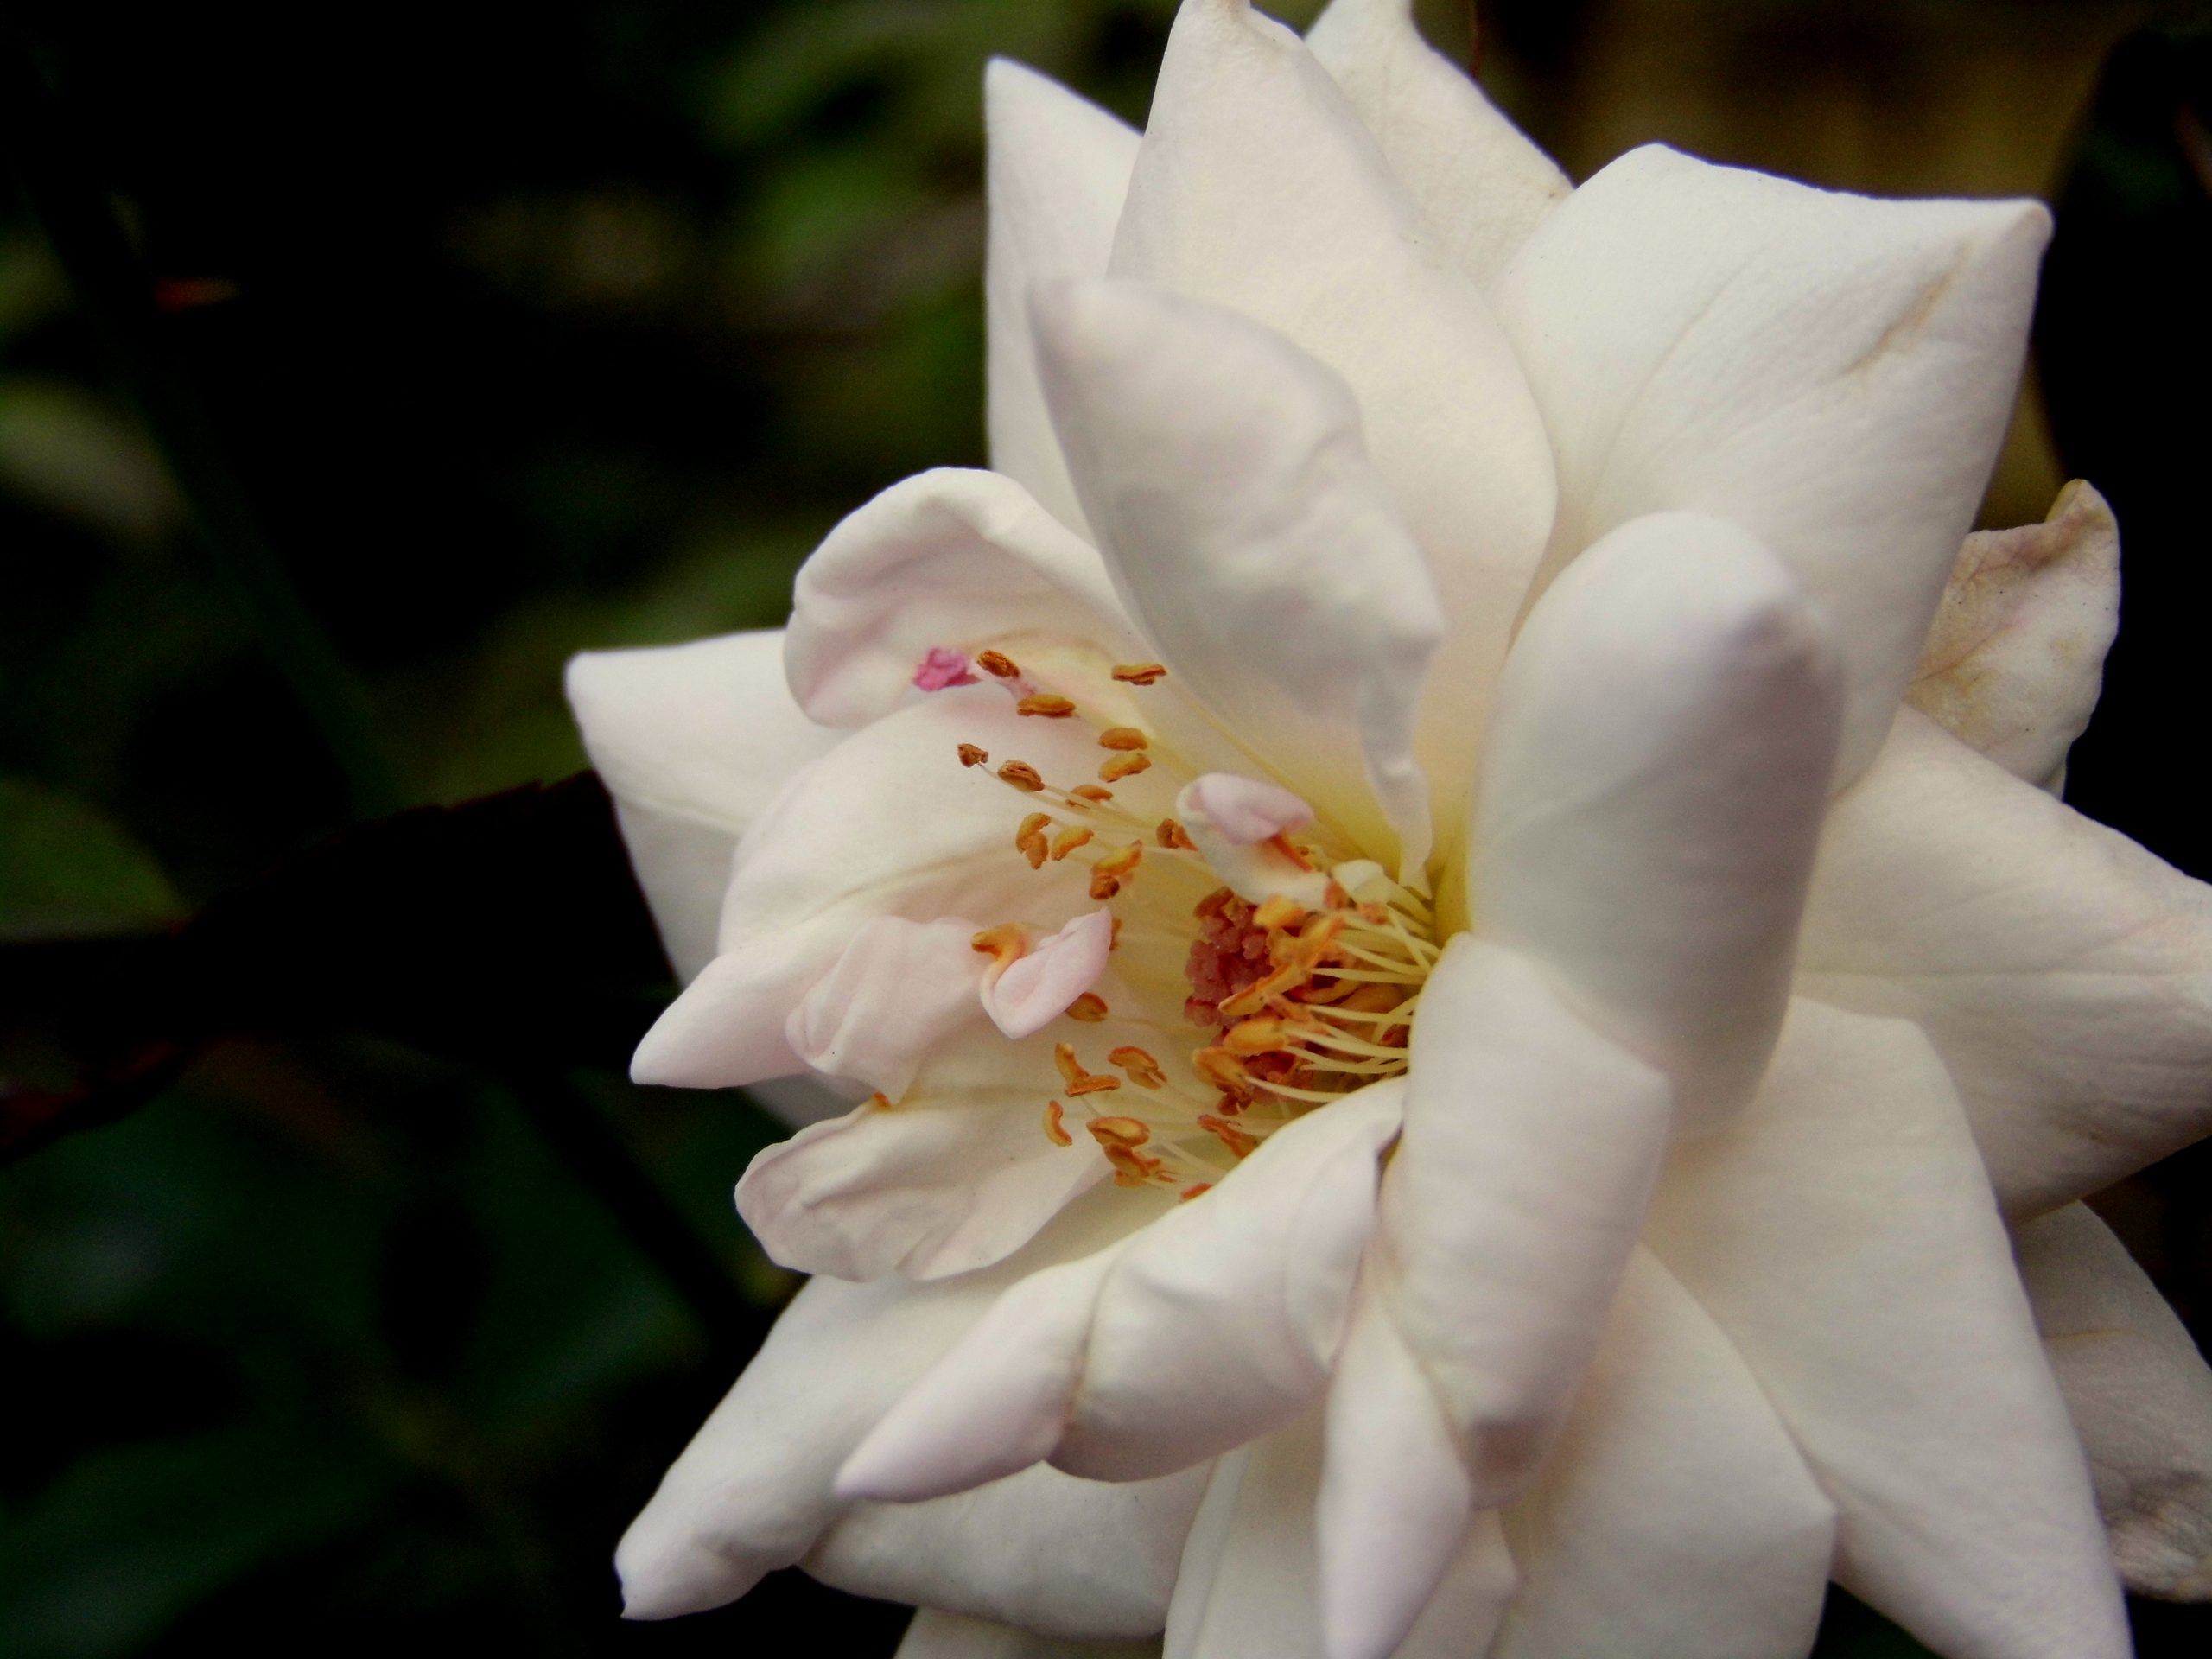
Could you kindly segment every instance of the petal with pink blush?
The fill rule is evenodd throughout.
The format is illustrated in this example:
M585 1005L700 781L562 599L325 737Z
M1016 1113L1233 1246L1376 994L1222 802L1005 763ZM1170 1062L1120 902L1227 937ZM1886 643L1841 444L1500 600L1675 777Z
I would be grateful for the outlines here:
M1208 865L1239 896L1256 904L1281 893L1311 909L1324 904L1328 878L1291 854L1278 838L1291 827L1313 822L1318 815L1302 798L1281 785L1234 773L1211 772L1193 780L1177 797L1177 817Z
M972 948L976 924L957 918L923 923L894 917L878 917L862 925L830 971L815 984L785 1021L785 1037L794 1052L818 1072L856 1081L895 1099L904 1095L927 1052L975 1017L974 993L986 963Z
M1112 912L1103 909L1079 916L984 982L981 988L982 1006L1004 1035L1016 1039L1033 1034L1063 1014L1071 1003L1095 985L1104 971L1113 941Z

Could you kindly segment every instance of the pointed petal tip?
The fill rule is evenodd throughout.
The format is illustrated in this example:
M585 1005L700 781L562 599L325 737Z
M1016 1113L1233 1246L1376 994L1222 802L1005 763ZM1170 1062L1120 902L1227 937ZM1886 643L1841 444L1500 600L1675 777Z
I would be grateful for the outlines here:
M688 1528L669 1524L657 1511L658 1505L651 1505L632 1525L617 1547L613 1563L623 1598L622 1618L639 1622L665 1620L728 1605L750 1592L762 1573L702 1544Z

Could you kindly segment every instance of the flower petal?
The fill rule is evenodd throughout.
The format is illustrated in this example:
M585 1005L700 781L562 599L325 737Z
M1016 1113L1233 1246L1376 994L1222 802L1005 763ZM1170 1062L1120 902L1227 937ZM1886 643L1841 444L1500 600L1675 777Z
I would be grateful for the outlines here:
M1927 1031L1956 1083L2005 1213L2027 1218L2094 1192L2212 1131L2212 893L2120 836L2086 819L1967 748L1916 711L1904 710L1878 764L1834 804L1808 900L1801 951L1803 992L1842 1007L1910 1019Z
M813 718L833 727L859 726L885 715L909 698L918 667L934 647L968 650L1027 634L1092 644L1114 657L1123 650L1127 627L1096 551L1053 518L1015 481L995 473L938 467L895 484L841 522L799 570L785 659L792 694Z
M1557 1451L1531 1491L1505 1515L1506 1533L1522 1579L1491 1659L1800 1659L1810 1650L1824 1604L1836 1516L1738 1353L1684 1289L1646 1250L1633 1255L1599 1352Z
M1100 1643L1039 1635L1031 1630L925 1608L916 1612L894 1659L1159 1659L1160 1649L1157 1641Z
M896 1101L906 1094L924 1058L943 1039L975 1021L985 960L971 947L976 925L957 918L922 923L893 917L875 917L861 924L830 972L814 984L785 1022L785 1039L799 1058L819 1073L855 1081Z
M829 1531L803 1564L811 1575L853 1593L931 1606L1065 1638L1105 1639L1155 1637L1164 1621L1179 1559L1208 1477L1203 1467L1152 1482L1109 1484L1084 1481L1040 1465L974 1491L915 1504L858 1503Z
M1072 1003L1097 982L1105 969L1114 940L1115 918L1109 910L1102 909L1081 913L1052 935L1036 944L982 985L982 1007L1004 1036L1017 1039L1033 1035L1065 1013Z
M1217 1462L1185 1548L1169 1611L1165 1659L1321 1659L1328 1654L1316 1601L1314 1509L1322 1463L1318 1424L1310 1418L1266 1437ZM1463 1659L1484 1653L1514 1582L1514 1568L1493 1517L1469 1531L1433 1599L1393 1659Z
M1313 1407L1321 1398L1372 1217L1378 1155L1396 1130L1399 1089L1382 1084L1279 1129L1200 1200L1178 1206L1113 1249L1018 1286L887 1415L839 1476L842 1489L868 1497L908 1500L961 1490L1046 1459L1077 1475L1122 1481L1161 1474L1224 1452Z
M729 635L677 646L580 654L567 665L566 690L590 758L612 794L632 864L678 976L689 982L713 956L715 923L737 840L791 775L833 746L839 735L814 723L797 707L784 683L780 630Z
M1320 1519L1322 1602L1332 1659L1386 1659L1427 1601L1472 1515L1509 1500L1529 1478L1567 1414L1633 1245L1669 1135L1672 1091L1664 1076L1591 1026L1528 959L1498 945L1461 935L1429 976L1414 1028L1404 1134L1383 1181L1377 1240L1368 1258L1358 1317L1331 1387L1327 1471Z
M785 1033L788 1017L869 918L890 914L923 921L953 915L1028 924L1047 933L1090 905L1083 873L1070 861L1033 871L1013 842L1027 800L981 767L963 765L957 746L967 741L988 749L995 764L1020 757L1060 782L1090 776L1098 750L1082 721L1021 718L1003 691L983 685L942 690L857 731L796 779L740 849L721 920L723 950L649 1032L632 1064L637 1081L689 1087L730 1087L803 1069ZM1140 777L1123 788L1128 804L1156 818L1169 810L1173 790Z
M745 1594L766 1572L798 1562L848 1505L831 1492L831 1475L889 1402L952 1344L1006 1287L1049 1264L1094 1251L1121 1231L1128 1217L1121 1205L1079 1203L1023 1255L988 1270L926 1286L893 1277L862 1284L819 1278L803 1287L753 1360L669 1471L616 1550L628 1618L663 1618L718 1605Z
M1048 78L1004 59L994 59L984 74L989 226L986 274L988 346L987 401L991 460L995 469L1019 481L1058 521L1081 535L1089 534L1046 411L1038 377L1028 312L1031 289L1040 283L1104 276L1140 136L1118 119Z
M1047 395L1081 494L1128 607L1179 680L1260 761L1370 848L1394 831L1414 861L1427 855L1428 793L1412 753L1417 697L1442 625L1428 572L1361 446L1359 413L1340 380L1276 335L1232 314L1130 283L1077 284L1040 293L1036 317ZM1363 771L1388 817L1387 831L1356 787Z
M1546 565L1552 572L1620 524L1656 510L1688 509L1737 522L1791 568L1837 637L1848 686L1838 783L1855 776L1880 745L1986 482L2012 404L2049 213L2034 202L1882 201L1822 191L1647 146L1611 163L1537 226L1500 278L1491 298L1521 356L1558 454L1562 509Z
M1559 579L1528 620L1508 664L1481 779L1469 899L1483 933L1523 950L1559 976L1588 1017L1670 1075L1682 1127L1710 1126L1747 1099L1765 1063L1786 1001L1795 937L1830 775L1838 709L1834 658L1826 632L1787 569L1738 529L1688 513L1665 513L1634 521L1611 534Z
M1337 82L1381 147L1395 176L1421 206L1426 219L1460 269L1479 283L1491 282L1537 222L1572 190L1567 177L1491 104L1475 80L1427 44L1414 22L1412 0L1332 0L1306 35L1308 47Z
M1755 1108L1723 1131L1679 1147L1654 1205L1645 1239L1738 1347L1840 1513L1836 1579L1936 1650L1956 1659L2120 1659L2131 1650L2120 1594L2080 1448L2037 1336L1976 1151L1941 1060L1914 1026L1845 1012L1797 999Z
M1473 746L1516 610L1549 531L1555 502L1551 445L1513 353L1471 279L1455 267L1343 93L1297 36L1240 0L1186 0L1171 34L1109 271L1228 308L1278 331L1342 378L1356 400L1375 470L1427 563L1448 619L1450 674L1435 676L1424 699L1421 759L1436 783L1443 842L1456 840Z
M2114 1558L2129 1586L2139 1593L2175 1600L2212 1601L2212 1375L2184 1327L2111 1230L2083 1205L2072 1204L2017 1230L2017 1256L2047 1353L2086 1451Z
M2120 601L2120 527L2101 495L2078 480L2065 486L2043 524L1969 535L1959 554L1906 700L1967 744L2025 780L2056 791L2068 749L2088 724L2101 690L2102 664L2117 632Z

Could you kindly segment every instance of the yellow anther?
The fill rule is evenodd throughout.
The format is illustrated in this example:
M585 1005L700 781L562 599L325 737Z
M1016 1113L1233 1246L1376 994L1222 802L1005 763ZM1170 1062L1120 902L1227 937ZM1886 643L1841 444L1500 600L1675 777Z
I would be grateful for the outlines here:
M1094 870L1088 888L1088 895L1094 902L1107 903L1119 895L1123 883L1109 874Z
M1315 867L1304 849L1291 842L1287 833L1277 833L1265 843L1283 855L1302 871L1312 872Z
M1090 1121L1087 1126L1090 1134L1103 1144L1109 1142L1132 1147L1147 1143L1151 1138L1151 1128L1140 1119L1128 1116L1109 1116Z
M1290 1050L1303 1033L1281 1020L1260 1018L1243 1020L1224 1033L1221 1046L1235 1056L1250 1056Z
M1011 760L1000 766L996 774L1001 779L1026 792L1039 792L1044 787L1044 779L1035 767L1020 760Z
M1060 1102L1055 1099L1047 1102L1044 1109L1043 1121L1044 1131L1048 1139L1057 1145L1065 1147L1074 1145L1072 1138L1065 1127L1064 1109Z
M1073 827L1064 830L1052 841L1050 850L1050 857L1055 861L1065 858L1071 852L1091 841L1095 833L1088 828Z
M1210 1114L1203 1114L1196 1119L1198 1127L1214 1135L1235 1157L1241 1160L1249 1155L1259 1145L1258 1139L1221 1117Z
M1156 662L1128 664L1117 664L1111 671L1115 681L1148 687L1167 673L1165 666Z
M1158 843L1165 848L1181 850L1196 850L1195 844L1179 821L1172 817L1162 818L1156 830Z
M971 937L971 948L978 953L990 955L1001 969L1022 956L1027 949L1026 935L1020 925L1001 924L976 933Z
M1107 1003L1095 993L1086 992L1077 998L1065 1011L1069 1018L1085 1023L1096 1023L1105 1020L1109 1012Z
M1184 1190L1179 1195L1180 1201L1186 1202L1195 1199L1211 1190L1213 1184L1209 1182L1200 1182Z
M974 658L976 664L995 677L1012 678L1019 677L1020 673L1018 664L1003 653L993 649L987 649L977 653Z
M1159 1062L1143 1049L1131 1045L1113 1049L1109 1054L1109 1062L1122 1068L1134 1083L1147 1090L1157 1090L1164 1087L1166 1077Z
M1093 1074L1087 1071L1077 1059L1071 1045L1062 1042L1055 1046L1054 1055L1055 1062L1067 1086L1066 1092L1075 1096L1117 1090L1121 1087L1120 1079L1103 1074Z
M1252 919L1254 925L1271 931L1295 926L1304 919L1307 913L1304 908L1285 895L1275 893L1262 902L1255 911Z
M1053 822L1048 814L1039 812L1026 816L1018 830L1014 842L1016 849L1023 853L1033 869L1040 868L1048 856L1048 844L1045 831Z
M1076 711L1076 705L1068 698L1055 694L1039 693L1022 697L1017 704L1017 714L1020 715L1059 719L1070 718Z
M1101 766L1097 774L1102 782L1113 783L1147 770L1152 764L1149 756L1141 750L1116 753Z
M988 752L979 747L970 743L962 742L957 747L957 753L961 764L967 768L986 764L989 758Z
M1104 729L1098 736L1099 746L1107 749L1119 751L1135 751L1146 749L1148 746L1147 735L1138 728L1117 726Z
M1102 857L1094 866L1095 869L1110 876L1126 876L1134 871L1143 859L1144 847L1142 842L1131 842L1119 852Z
M1208 1047L1195 1052L1192 1057L1192 1065L1200 1077L1217 1087L1238 1094L1247 1092L1250 1086L1249 1075L1242 1060L1222 1047Z
M1067 791L1074 800L1090 804L1101 804L1113 800L1112 791L1096 785L1085 784L1074 786Z

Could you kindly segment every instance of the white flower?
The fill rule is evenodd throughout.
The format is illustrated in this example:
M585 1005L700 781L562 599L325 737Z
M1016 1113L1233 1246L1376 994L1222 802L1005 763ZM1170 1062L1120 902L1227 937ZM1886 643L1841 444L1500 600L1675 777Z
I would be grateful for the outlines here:
M989 76L991 473L933 472L897 486L841 524L802 572L790 631L579 659L569 689L687 989L639 1051L641 1081L720 1088L810 1072L849 1086L779 1095L804 1125L746 1173L739 1205L772 1254L817 1277L625 1538L619 1559L633 1615L663 1617L729 1600L779 1565L921 1606L908 1656L1164 1651L1198 1658L1776 1659L1807 1650L1831 1575L1955 1659L2087 1659L2127 1651L2113 1554L2147 1588L2202 1594L2212 1536L2212 1379L2142 1277L2077 1199L2212 1127L2212 898L2044 791L2088 715L2116 612L2116 540L2094 493L2071 491L2047 525L1962 542L2011 406L2046 217L2033 203L1873 202L1639 149L1574 190L1411 30L1405 0L1338 0L1306 43L1235 0L1185 0L1144 137L1013 65Z

